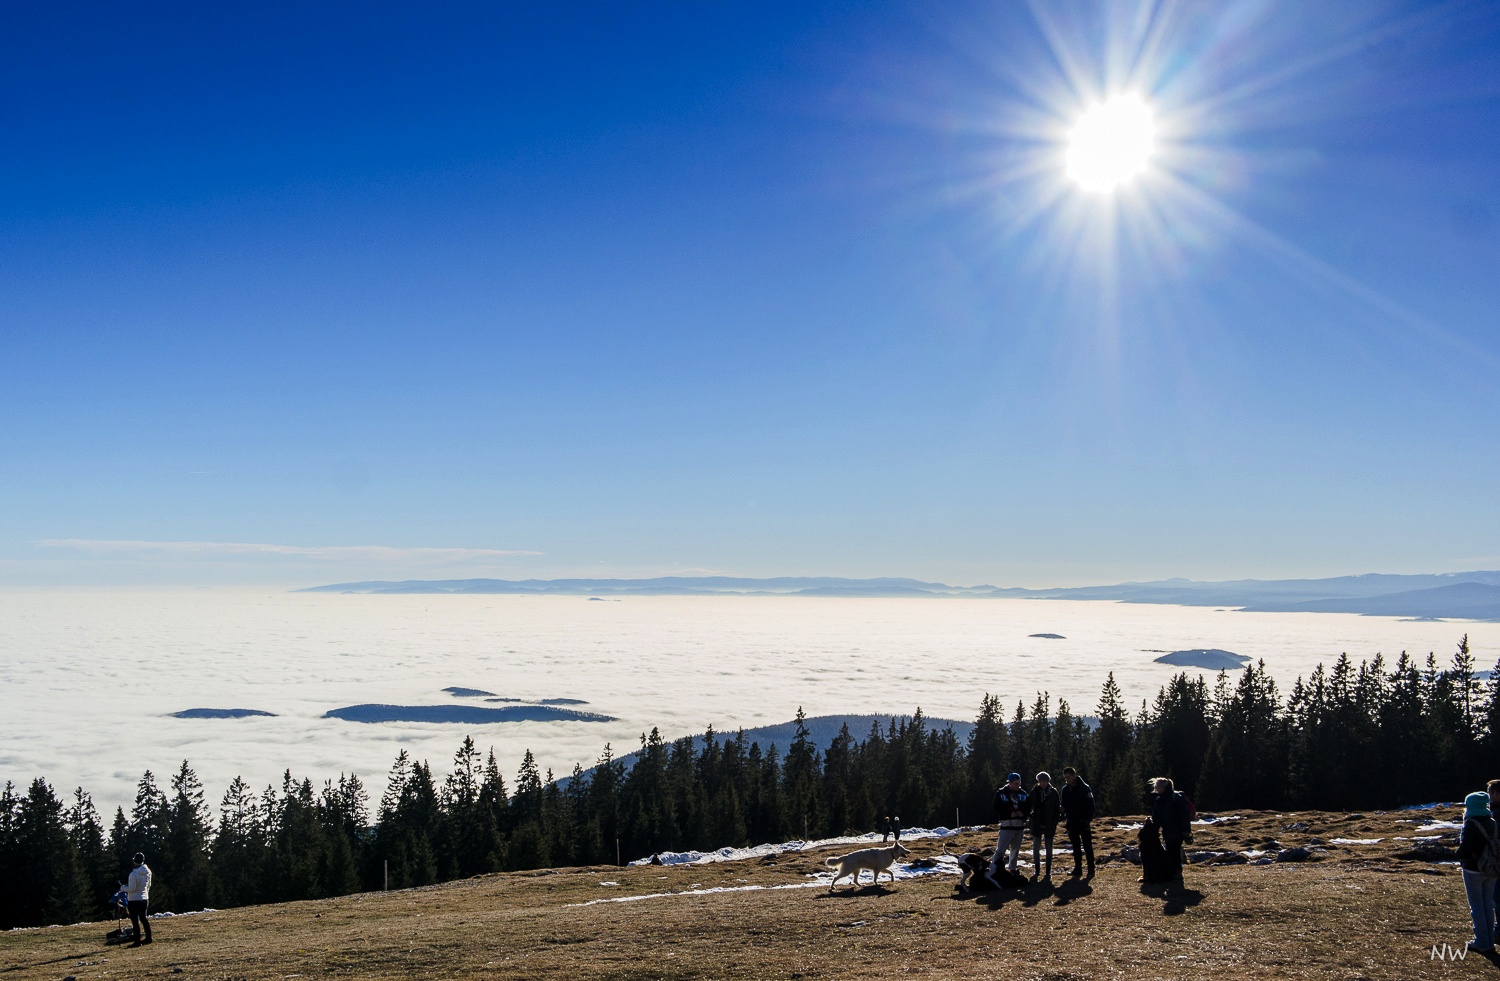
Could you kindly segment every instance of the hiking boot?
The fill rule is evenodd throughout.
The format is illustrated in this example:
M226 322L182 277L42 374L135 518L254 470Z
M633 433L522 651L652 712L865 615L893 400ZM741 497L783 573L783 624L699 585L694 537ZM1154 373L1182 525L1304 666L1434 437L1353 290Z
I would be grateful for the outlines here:
M1070 871L1069 876L1071 878L1080 878L1082 875L1082 871L1079 867L1075 867Z
M127 946L132 949L142 946L142 941L136 940Z
M142 942L143 945L148 945L153 943L153 939L148 936Z

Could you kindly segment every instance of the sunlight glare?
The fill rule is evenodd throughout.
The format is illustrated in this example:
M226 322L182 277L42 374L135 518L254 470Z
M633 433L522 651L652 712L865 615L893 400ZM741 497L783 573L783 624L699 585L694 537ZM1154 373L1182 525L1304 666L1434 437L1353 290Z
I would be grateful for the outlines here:
M1112 192L1144 172L1154 149L1155 139L1154 113L1144 100L1133 94L1120 94L1090 107L1081 117L1070 135L1066 158L1067 175L1085 191L1100 193Z

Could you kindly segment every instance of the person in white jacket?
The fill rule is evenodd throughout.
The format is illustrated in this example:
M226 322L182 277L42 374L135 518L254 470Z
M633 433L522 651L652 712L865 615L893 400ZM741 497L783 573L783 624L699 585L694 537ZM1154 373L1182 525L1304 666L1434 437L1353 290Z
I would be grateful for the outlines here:
M134 942L129 946L134 947L152 943L151 925L148 913L149 895L152 878L152 873L142 853L136 853L133 858L134 866L129 876L126 886L128 909L134 933Z

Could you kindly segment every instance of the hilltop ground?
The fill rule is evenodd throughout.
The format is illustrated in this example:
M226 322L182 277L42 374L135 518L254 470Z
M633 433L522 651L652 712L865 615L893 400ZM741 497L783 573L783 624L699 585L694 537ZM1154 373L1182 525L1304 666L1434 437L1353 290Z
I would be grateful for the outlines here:
M200 914L156 921L156 944L136 950L103 947L104 924L0 933L0 980L180 977L218 981L282 978L888 978L893 976L968 979L1357 978L1500 977L1500 964L1473 954L1460 963L1432 958L1433 945L1459 950L1471 934L1457 866L1435 863L1456 832L1431 823L1458 820L1456 807L1417 812L1257 814L1199 829L1194 849L1257 852L1310 844L1320 861L1190 866L1186 873L1189 894L1179 901L1141 892L1137 867L1116 858L1089 883L1059 877L1019 891L960 897L952 875L937 874L828 895L827 885L806 887L832 849L732 862L674 867L583 868L494 875L428 888ZM1097 821L1100 855L1119 852L1135 835L1109 819ZM993 836L972 832L948 841L955 852L989 843ZM940 853L942 841L910 841L914 859ZM652 895L637 902L589 902ZM742 891L692 894L720 886Z

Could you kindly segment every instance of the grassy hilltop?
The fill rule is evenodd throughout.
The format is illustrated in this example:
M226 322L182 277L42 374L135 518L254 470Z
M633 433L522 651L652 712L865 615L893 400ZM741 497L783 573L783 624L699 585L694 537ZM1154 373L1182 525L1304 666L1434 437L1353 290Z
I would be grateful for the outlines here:
M1476 954L1459 964L1431 959L1432 945L1462 948L1470 927L1457 868L1433 863L1454 832L1418 832L1418 823L1456 819L1457 808L1418 812L1244 814L1243 820L1200 829L1194 849L1231 851L1312 845L1320 861L1263 865L1192 865L1185 874L1190 893L1180 901L1140 891L1136 867L1118 859L1102 866L1092 883L1062 878L1019 891L960 897L952 875L934 875L829 895L826 887L800 888L835 849L697 866L560 869L490 875L433 887L208 913L157 921L155 945L135 950L104 947L99 923L0 934L0 980L183 977L213 981L283 978L888 978L894 976L991 979L1326 978L1400 979L1489 975L1496 969ZM1115 854L1135 836L1108 819L1096 822L1099 855ZM594 900L751 885L788 887L576 905ZM955 852L989 843L991 834L968 833L949 843ZM912 841L913 859L939 853L941 841ZM1384 839L1375 844L1331 844L1337 839Z

